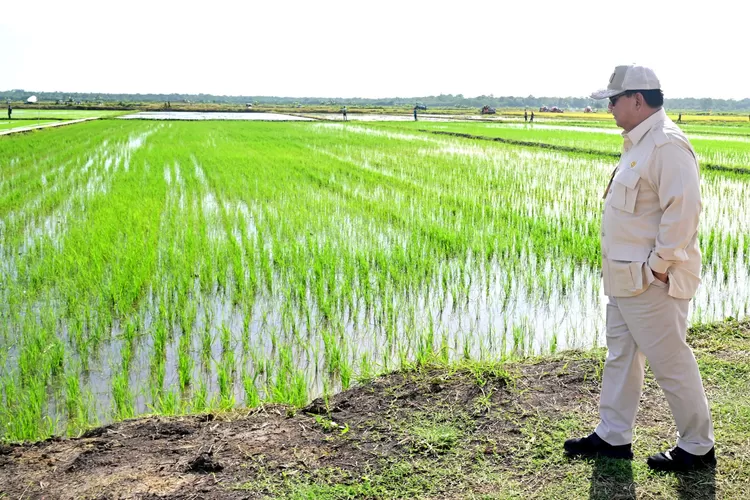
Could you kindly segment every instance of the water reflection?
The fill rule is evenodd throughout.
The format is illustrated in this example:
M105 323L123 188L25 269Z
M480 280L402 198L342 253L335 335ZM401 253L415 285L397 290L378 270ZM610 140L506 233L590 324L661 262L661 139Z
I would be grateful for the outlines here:
M247 112L243 113L220 112L160 112L140 112L136 114L121 116L117 119L169 120L185 120L192 121L223 120L250 121L311 121L311 119L299 116L279 114L275 113Z

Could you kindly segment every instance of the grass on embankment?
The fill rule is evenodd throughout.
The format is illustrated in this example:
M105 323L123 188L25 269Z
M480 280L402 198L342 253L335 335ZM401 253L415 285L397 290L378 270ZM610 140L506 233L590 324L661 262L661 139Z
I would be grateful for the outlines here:
M336 470L315 469L277 475L259 468L255 480L243 484L250 492L261 485L272 497L296 498L405 497L446 498L589 498L608 499L631 498L747 498L750 482L750 322L731 322L697 327L690 330L690 341L698 358L714 418L719 464L715 474L703 472L678 476L652 473L645 464L646 456L673 446L677 434L665 399L649 371L639 412L634 448L636 459L632 462L604 459L593 461L567 459L562 452L562 442L569 437L588 434L596 424L601 371L606 351L568 352L553 358L541 358L502 367L477 366L455 370L424 370L391 377L382 394L394 403L375 412L372 419L357 426L330 413L337 424L351 427L345 436L331 435L334 442L354 441L353 447L371 449L381 435L386 446L401 445L400 450L378 465ZM363 390L379 391L378 382ZM335 409L339 395L330 406Z
M223 414L173 418L155 417L126 421L90 431L79 439L49 441L32 445L0 447L0 496L38 495L92 497L116 490L124 499L149 494L173 498L197 494L212 498L278 498L301 499L389 498L575 499L676 498L684 499L747 498L750 477L750 320L695 327L688 333L701 367L714 419L719 463L715 473L702 472L679 476L651 473L645 463L646 456L674 445L675 429L666 401L651 376L646 379L634 443L635 461L566 459L561 449L566 438L590 433L597 421L597 407L605 349L576 352L506 364L466 362L458 366L425 366L383 376L326 400L317 400L302 410L277 405Z

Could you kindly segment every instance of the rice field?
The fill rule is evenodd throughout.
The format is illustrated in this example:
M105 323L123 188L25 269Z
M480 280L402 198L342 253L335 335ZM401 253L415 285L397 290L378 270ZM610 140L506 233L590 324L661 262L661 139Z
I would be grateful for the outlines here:
M461 133L513 141L531 142L610 154L619 154L622 149L621 130L613 127L599 127L557 124L491 123L417 123L408 124L409 128ZM693 126L684 128L702 164L737 169L750 169L750 127Z
M88 426L147 413L171 414L256 405L263 401L302 404L383 372L438 360L494 359L602 345L604 322L599 272L600 195L614 163L611 156L569 153L419 132L425 124L176 122L113 120L84 123L36 134L0 137L0 441L35 440L54 434L76 434ZM704 211L700 242L704 253L704 282L691 310L694 322L747 315L750 304L750 175L706 170L702 175ZM590 131L554 130L560 140L589 141ZM431 124L472 132L476 124Z

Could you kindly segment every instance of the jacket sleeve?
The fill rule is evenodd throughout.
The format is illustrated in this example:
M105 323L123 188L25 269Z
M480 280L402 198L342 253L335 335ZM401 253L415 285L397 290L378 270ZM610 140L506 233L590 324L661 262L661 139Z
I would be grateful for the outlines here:
M654 248L649 257L648 263L652 270L665 274L673 264L688 260L686 249L698 230L699 217L702 210L699 175L697 161L690 149L686 146L670 142L658 148L655 152L654 162L649 172L649 180L658 194L660 207L663 212Z

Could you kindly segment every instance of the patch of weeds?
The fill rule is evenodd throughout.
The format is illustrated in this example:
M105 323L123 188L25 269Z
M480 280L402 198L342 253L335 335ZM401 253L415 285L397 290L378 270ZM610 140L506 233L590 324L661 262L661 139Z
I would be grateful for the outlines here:
M494 388L490 388L486 391L484 387L480 387L482 394L474 400L473 411L474 415L478 415L487 414L491 410L492 404L491 398L494 392Z
M711 409L717 434L719 434L722 441L727 439L732 440L738 438L742 441L747 442L750 431L750 396L746 394L731 394L721 398L710 401L712 407ZM750 448L748 451L748 457L750 457Z
M705 354L697 359L701 375L705 384L726 387L740 387L747 388L750 381L750 363L734 361L729 361L718 358L710 354Z
M400 442L402 444L406 443L411 452L421 454L435 456L444 454L453 451L462 438L475 427L473 420L462 410L454 411L450 410L428 414L420 413L413 415L413 420L404 431L406 435Z
M461 435L461 431L449 423L441 423L415 427L411 429L411 447L413 451L420 453L437 455L445 453L452 450L458 441Z
M329 433L334 431L338 431L342 436L350 431L349 426L346 422L342 425L330 419L320 415L314 415L314 418L319 425L320 425L324 432Z
M381 462L377 469L367 467L361 471L348 471L336 468L326 468L314 470L308 474L291 476L274 474L264 470L255 480L235 486L234 489L250 491L266 495L270 498L295 499L293 500L311 499L332 500L358 498L413 498L423 496L435 490L441 481L434 476L441 473L440 468L424 467L420 464L394 460Z
M492 381L498 385L505 386L514 379L507 369L506 365L501 362L477 362L467 361L464 365L474 377L477 386L484 387L488 382Z
M696 325L692 326L688 331L688 342L704 342L713 340L723 345L728 341L743 341L750 342L750 320L739 321L729 317L727 320L721 322Z
M356 498L360 499L477 498L501 500L519 500L527 497L521 485L483 461L473 461L462 455L459 460L451 459L418 458L412 461L394 458L384 459L356 470L344 470L337 468L325 468L292 475L277 474L266 470L253 481L233 486L237 489L254 492L272 498L300 500L312 499L333 500Z
M525 451L537 467L544 463L562 463L564 458L562 445L566 439L576 436L582 432L586 433L582 424L576 416L568 416L553 420L546 415L538 414L537 416L526 419L521 431L525 438Z

